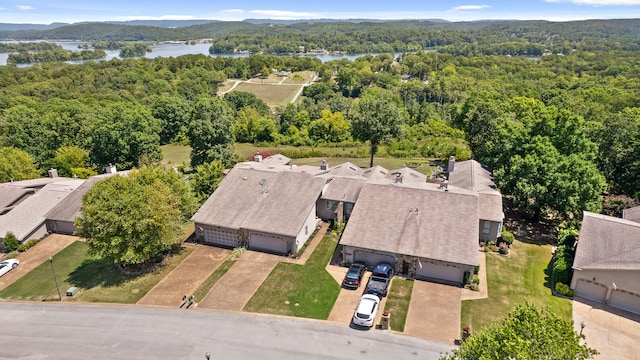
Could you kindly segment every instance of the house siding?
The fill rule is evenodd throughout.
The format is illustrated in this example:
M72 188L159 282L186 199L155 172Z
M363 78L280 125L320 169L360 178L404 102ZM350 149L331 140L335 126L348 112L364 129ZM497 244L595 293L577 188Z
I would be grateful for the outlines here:
M316 216L316 206L313 207L299 232L294 241L292 251L293 253L297 253L303 246L313 233L315 230L318 223L318 220Z
M607 288L606 294L604 298L604 303L609 303L612 295L615 291L624 291L640 295L640 272L639 270L581 270L575 269L571 284L571 288L575 290L577 285L578 281L582 280L601 284Z
M480 240L485 241L496 241L501 235L501 230L501 222L498 222L486 220L480 220L479 225L479 236ZM488 233L483 233L484 225L485 222L488 222L490 225Z

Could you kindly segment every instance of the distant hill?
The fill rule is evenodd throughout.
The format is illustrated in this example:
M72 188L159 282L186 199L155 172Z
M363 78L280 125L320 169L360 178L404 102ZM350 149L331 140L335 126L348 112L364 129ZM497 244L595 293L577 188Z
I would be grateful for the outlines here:
M4 23L0 23L0 31L10 31L33 30L48 30L70 25L71 24L65 23L52 23L48 25L42 24L20 24Z
M219 20L209 20L204 19L200 20L142 20L120 21L109 21L105 23L121 25L133 25L148 26L166 28L175 28L206 24L214 22L219 22Z

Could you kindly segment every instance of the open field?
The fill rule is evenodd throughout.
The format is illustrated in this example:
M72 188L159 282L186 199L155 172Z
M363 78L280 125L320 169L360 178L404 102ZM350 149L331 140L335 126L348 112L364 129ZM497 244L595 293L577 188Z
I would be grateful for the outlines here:
M283 107L290 103L296 94L300 90L300 86L292 85L272 85L264 83L248 83L244 82L239 84L234 90L248 92L255 94L259 98L263 100L269 107Z
M320 319L327 319L340 291L340 286L325 268L334 252L338 240L336 235L326 235L304 265L280 262L273 270L246 305L243 311Z
M504 318L516 304L523 304L526 300L539 307L549 306L551 310L566 320L571 320L572 308L570 300L553 296L549 287L550 273L549 262L551 258L551 246L532 244L515 241L508 258L494 253L486 253L488 288L488 299L462 301L461 327L471 325L473 329L477 331L490 322Z
M302 71L298 72L293 72L290 76L286 77L284 81L281 83L286 84L302 84L306 83L310 81L314 75L314 72L310 71Z
M191 148L188 146L180 145L169 144L161 146L162 156L163 156L161 164L166 167L175 167L183 165L186 167L190 167L190 156Z
M53 263L59 286L64 301L102 302L109 303L123 303L134 304L191 253L193 249L182 248L180 253L174 255L168 259L166 264L152 272L137 276L124 275L109 262L92 256L88 254L88 245L83 242L74 242L53 257ZM0 294L0 298L12 300L57 301L58 297L50 263L46 261L36 268L5 289ZM79 288L81 292L74 298L66 298L64 291L73 286Z

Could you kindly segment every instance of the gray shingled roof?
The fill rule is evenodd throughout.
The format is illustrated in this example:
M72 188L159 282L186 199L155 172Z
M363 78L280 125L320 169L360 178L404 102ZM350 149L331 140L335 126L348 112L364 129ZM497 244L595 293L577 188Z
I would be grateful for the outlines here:
M29 193L33 193L36 191L31 188L26 188L19 186L14 186L3 184L0 187L0 211L5 208L13 205L25 195Z
M0 216L0 236L3 237L9 231L13 232L19 240L23 240L46 220L45 214L80 186L86 180L57 178L57 180L46 185L41 189L21 203L5 215Z
M440 190L437 184L413 184L409 183L392 184L369 182L364 185L340 241L344 245L352 246L470 265L478 265L477 247L479 235L478 216L478 194L460 189Z
M88 179L68 196L44 215L46 219L51 220L73 222L75 218L79 217L81 215L82 197L99 181L115 175L128 176L129 172L128 170L126 171L121 171L116 173L96 175Z
M323 199L350 202L355 203L362 187L367 180L366 178L356 177L334 177L325 187L322 196Z
M474 160L467 160L469 161L455 162L454 171L450 172L448 182L450 186L462 188L480 193L479 219L501 222L504 218L501 193L496 188L491 170L487 167Z
M385 178L389 176L389 172L390 171L385 168L378 165L375 166L367 169L363 170L362 176L371 179L378 179Z
M289 236L296 236L299 232L321 193L325 180L307 174L287 171L275 172L256 169L248 169L240 167L234 167L222 181L218 188L196 213L192 218L194 222L234 229L245 229Z
M389 177L392 181L397 175L401 175L403 177L402 180L404 182L412 182L421 183L426 182L427 176L412 169L407 167L402 168L389 171Z
M363 169L358 166L353 164L349 162L343 163L330 168L328 172L324 174L318 176L328 177L343 176L341 177L350 176L358 176L363 173Z
M618 218L585 211L581 228L573 267L579 269L627 270L640 270L640 223Z
M638 207L635 207L623 210L623 217L624 219L636 222L640 222L640 206L636 206Z

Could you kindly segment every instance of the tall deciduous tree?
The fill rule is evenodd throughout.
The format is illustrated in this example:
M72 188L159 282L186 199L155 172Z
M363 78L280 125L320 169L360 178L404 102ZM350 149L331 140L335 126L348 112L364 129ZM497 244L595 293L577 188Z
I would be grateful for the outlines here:
M197 166L215 160L220 160L225 164L230 164L233 160L233 144L235 140L232 130L233 122L232 111L227 103L223 100L216 97L212 98L204 97L198 100L192 109L191 120L188 130L188 135L191 146L191 166Z
M221 181L223 176L224 166L222 162L217 160L200 165L195 168L196 172L195 176L193 179L194 185L194 189L199 200L204 201L213 193Z
M38 177L40 174L35 164L34 158L25 151L11 147L0 147L0 183L14 180L14 181L30 179Z
M184 180L165 170L153 168L143 168L138 172L134 171L129 177L113 176L96 183L82 199L82 216L76 219L77 234L87 240L91 252L101 257L110 259L115 264L126 266L143 264L163 254L180 241L182 233L181 225L187 215L193 211L193 194L189 195L190 188L182 184Z
M356 139L364 142L369 141L370 147L370 165L372 168L374 157L378 150L380 145L401 134L402 116L397 106L385 96L368 95L362 98L356 103L350 115L352 136Z
M459 349L453 350L452 354L445 355L440 359L449 360L498 359L519 359L542 360L552 359L567 360L583 360L592 358L599 353L585 344L580 343L586 336L577 334L574 330L571 322L562 319L547 309L539 309L528 303L524 305L519 305L501 321L492 324L473 334L463 342Z

